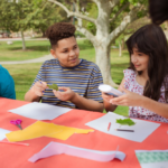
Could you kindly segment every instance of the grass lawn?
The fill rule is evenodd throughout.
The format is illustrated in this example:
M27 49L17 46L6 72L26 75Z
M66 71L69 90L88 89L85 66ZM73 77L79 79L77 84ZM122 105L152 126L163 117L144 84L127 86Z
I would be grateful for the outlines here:
M26 41L26 44L27 50L23 51L22 49L22 45L21 41L13 41L13 44L11 45L9 45L5 42L1 42L0 40L0 61L15 61L26 60L40 57L48 54L50 49L50 45L48 41L48 40L39 41L33 40L35 41Z
M49 45L48 41L27 41L26 43L28 47L29 51L24 51L20 50L21 46L21 42L17 41L18 42L14 42L14 45L8 46L4 43L0 45L0 61L15 60L23 60L23 57L27 59L37 58L38 57L49 54ZM10 73L14 79L15 80L15 84L17 99L22 100L24 100L24 96L26 92L27 92L35 78L40 68L41 64L42 63L37 63L39 64L29 64L7 65L2 65L6 68L7 68ZM118 57L118 50L116 49L112 49L111 52L111 60L112 70L111 68L112 75L114 82L119 84L121 81L123 77L123 69L127 68L129 64L129 59L128 52L124 51L122 57ZM95 62L95 52L93 48L85 43L85 41L80 41L78 42L80 49L80 57L89 60L93 62ZM120 114L127 115L128 113L128 108L119 106L115 111L115 112ZM3 48L3 45L7 47Z

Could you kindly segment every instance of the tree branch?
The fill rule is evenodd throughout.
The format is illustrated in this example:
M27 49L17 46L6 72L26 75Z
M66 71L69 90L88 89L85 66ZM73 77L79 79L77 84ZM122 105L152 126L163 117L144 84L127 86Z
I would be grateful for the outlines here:
M68 17L75 16L80 18L91 22L95 24L96 22L97 21L93 18L88 17L84 15L79 12L75 12L71 11L65 6L61 3L55 0L47 0L50 2L54 3L59 6L66 11Z
M112 43L115 39L121 35L128 25L136 19L137 19L137 14L139 7L134 7L129 13L128 15L124 17L122 22L121 23L116 29L112 31L108 39L107 40L107 44L108 44Z
M110 0L110 7L113 8L121 1L119 0Z
M123 6L115 15L111 20L110 18L110 22L112 22L120 15L122 11L126 9L130 4L128 1L124 6L123 4Z
M95 40L95 36L89 31L85 28L83 27L81 27L77 25L77 27L76 25L77 31L78 31L86 36L87 40L88 38L94 45Z

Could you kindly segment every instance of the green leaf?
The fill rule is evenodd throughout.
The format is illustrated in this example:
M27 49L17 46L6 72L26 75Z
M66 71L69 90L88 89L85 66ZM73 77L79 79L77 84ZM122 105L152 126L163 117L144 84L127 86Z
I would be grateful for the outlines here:
M58 86L55 84L51 84L53 85L47 85L49 89L58 90Z
M133 121L129 118L127 119L118 119L117 118L116 123L118 123L122 125L129 125L130 126L135 125L135 122Z

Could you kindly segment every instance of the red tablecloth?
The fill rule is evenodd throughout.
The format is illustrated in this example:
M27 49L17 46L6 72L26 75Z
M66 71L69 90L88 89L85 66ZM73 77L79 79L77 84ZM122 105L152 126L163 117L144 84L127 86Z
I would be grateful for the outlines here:
M130 141L122 138L106 134L99 131L94 131L93 133L85 134L76 134L72 135L69 139L65 141L44 137L31 140L23 141L30 144L28 147L9 144L0 143L0 168L141 168L137 158L136 159L135 150L163 150L168 149L168 133L167 135L168 128L168 124L162 123L160 127L155 131L146 139L142 143ZM106 151L109 150L116 150L118 145L120 146L119 150L125 153L127 158L122 162L116 159L112 161L107 163L94 161L71 156L66 155L62 155L54 156L44 159L42 159L34 163L29 162L28 159L47 145L50 141L54 141L64 143L75 146L83 148ZM35 122L37 120L30 119L8 112L8 110L27 104L28 102L0 98L0 127L5 129L14 131L19 129L15 126L10 124L10 120L21 119L22 121L22 127L24 128ZM88 129L89 127L84 124L88 122L98 118L104 115L104 114L96 112L90 112L82 110L73 110L49 122L57 124L80 128Z

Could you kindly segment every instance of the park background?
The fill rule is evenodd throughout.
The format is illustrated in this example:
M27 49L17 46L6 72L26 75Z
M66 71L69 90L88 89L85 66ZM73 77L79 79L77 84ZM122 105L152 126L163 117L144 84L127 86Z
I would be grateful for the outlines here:
M104 82L113 86L117 87L120 83L123 77L123 70L129 67L130 58L125 43L128 38L139 28L151 22L148 12L148 0L65 0L1 0L0 5L0 64L6 68L12 76L15 82L16 96L18 100L24 100L24 94L28 91L45 59L51 59L50 50L50 45L48 39L46 39L45 34L47 27L57 22L69 22L77 26L76 35L80 50L80 57L96 63L100 68L103 74ZM119 106L115 112L120 114L127 115L128 107L123 107ZM168 38L168 24L164 22L161 26ZM27 63L28 59L31 63ZM24 65L22 61L25 61Z

